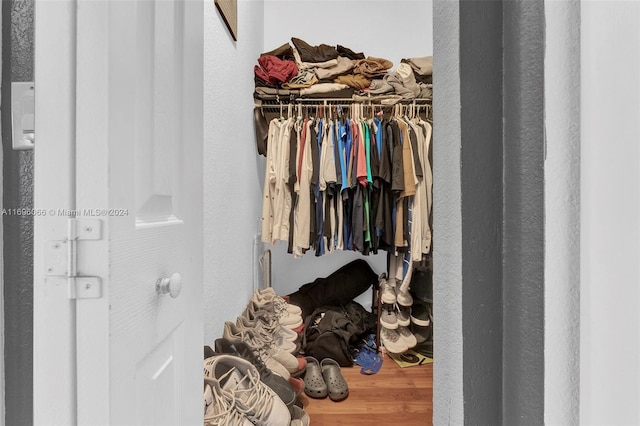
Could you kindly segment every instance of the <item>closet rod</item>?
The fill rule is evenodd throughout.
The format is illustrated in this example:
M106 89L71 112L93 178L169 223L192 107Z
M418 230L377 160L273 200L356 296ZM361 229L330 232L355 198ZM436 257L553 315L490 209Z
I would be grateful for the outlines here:
M372 103L379 104L383 101L388 99L364 99L342 98L297 98L292 101L293 103L300 102L309 102L313 103L334 102L359 103ZM393 104L401 104L408 105L413 103L428 104L432 102L432 99L421 98L416 99L406 100L398 100Z
M391 107L398 104L405 105L431 105L433 100L429 99L399 100L394 103L383 103L384 99L368 99L364 100L349 98L294 98L296 99L266 100L256 100L255 105L257 107L265 106L263 107L302 103L306 103L318 105L330 105L338 103L351 104L359 104Z

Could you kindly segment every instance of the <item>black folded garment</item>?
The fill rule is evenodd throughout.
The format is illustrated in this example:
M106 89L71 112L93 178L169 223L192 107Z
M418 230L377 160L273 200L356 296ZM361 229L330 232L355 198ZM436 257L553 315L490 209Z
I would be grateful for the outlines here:
M362 259L356 259L340 268L325 278L318 278L314 281L301 286L297 291L289 295L289 303L301 307L303 318L314 312L318 307L326 305L337 306L345 305L360 295L377 282L378 277L367 262Z
M313 63L324 62L335 59L339 56L335 47L324 44L321 44L317 46L312 46L298 38L292 37L292 42L298 51L302 62L309 62Z
M364 53L360 52L361 53L356 53L352 50L346 47L339 45L337 45L336 49L338 52L340 56L346 57L352 60L365 59L365 57Z
M271 83L267 81L262 79L254 74L254 79L255 87L262 87L277 88L277 85Z
M294 60L293 49L289 43L284 43L284 44L275 49L271 51L259 54L262 56L269 55L271 56L275 56L283 60Z

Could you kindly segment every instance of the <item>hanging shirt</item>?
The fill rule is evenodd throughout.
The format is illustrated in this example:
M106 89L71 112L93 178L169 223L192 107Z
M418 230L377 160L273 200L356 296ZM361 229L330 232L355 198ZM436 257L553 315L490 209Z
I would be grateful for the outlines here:
M322 151L322 141L325 135L325 120L319 120L316 130L317 133L316 142L318 154L318 161L317 165L318 171L318 184L314 186L315 206L316 232L314 236L315 256L321 256L324 254L325 250L323 235L323 195L320 186L320 175Z
M346 137L345 156L345 160L347 168L347 183L343 183L343 189L346 189L348 187L353 187L353 157L354 159L353 150L354 152L353 143L353 130L352 128L353 124L351 119L347 119L345 125Z
M289 223L289 217L291 206L291 193L287 184L289 179L288 175L289 167L289 137L293 123L292 119L283 120L275 119L270 122L267 151L267 162L265 170L265 178L263 194L263 204L261 222L262 241L274 244L278 240L288 241Z
M313 120L306 119L303 124L303 128L301 132L300 151L301 162L299 168L300 174L298 183L295 187L298 198L298 202L295 208L294 223L293 252L294 256L299 257L310 247L310 243L309 239L310 233L311 182L313 171L313 163L311 146L312 142L311 137L312 133L311 128L313 124ZM304 141L301 139L304 135Z
M422 243L424 233L423 226L425 222L422 220L426 215L426 195L423 168L422 148L424 145L424 136L423 131L413 120L408 120L407 123L409 128L413 151L416 162L416 169L421 170L416 187L416 192L410 204L410 255L408 259L417 262L421 261L424 250Z
M367 161L365 144L364 137L361 126L361 122L356 122L354 127L354 142L357 146L356 157L356 177L359 184L363 186L367 186Z
M341 179L341 192L345 190L349 185L348 175L347 171L348 163L346 160L347 156L347 133L348 119L344 121L338 121L338 158L340 163Z
M365 121L362 122L362 127L364 131L363 133L363 140L365 148L365 156L367 176L367 182L373 182L371 170L371 152L370 133L368 123Z
M426 195L426 210L422 217L423 225L422 248L427 255L431 250L432 238L430 217L431 217L433 195L432 192L433 180L432 169L429 157L432 135L432 126L428 122L420 120L419 123L424 130L424 144L421 151L422 156L424 159L423 163L424 173L424 183Z
M400 192L404 190L404 175L403 156L401 135L397 120L393 119L387 126L387 135L392 153L391 159L392 169L392 184L391 189L396 192Z
M375 132L376 146L378 155L381 159L382 155L382 138L383 134L382 121L377 118L374 118L373 120Z
M415 168L412 149L408 132L407 124L398 118L397 122L401 132L402 144L403 173L404 189L400 194L400 197L405 197L414 195L417 182L417 178L415 174Z
M293 129L294 119L288 118L282 128L278 141L278 154L279 152L277 175L273 232L272 238L273 242L278 241L288 241L289 235L289 219L292 206L292 201L291 192L288 183L289 178L288 174L289 168L289 149L290 133Z
M342 180L342 163L340 160L341 155L340 152L340 141L339 132L340 120L335 120L333 125L331 126L331 130L333 134L333 153L334 165L336 172L336 181L337 185L341 186L343 181Z

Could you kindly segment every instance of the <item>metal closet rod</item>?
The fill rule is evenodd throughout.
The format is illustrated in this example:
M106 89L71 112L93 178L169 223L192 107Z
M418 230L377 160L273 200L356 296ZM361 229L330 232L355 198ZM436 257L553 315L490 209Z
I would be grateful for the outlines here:
M359 103L363 103L374 102L378 103L387 99L379 99L371 98L365 99L343 98L295 98L292 100L287 100L283 102L313 102L319 103L326 102L336 102ZM431 99L421 98L406 100L399 100L395 103L409 104L414 103L430 103L433 101ZM277 100L274 102L278 102Z
M293 98L295 99L267 100L262 100L256 102L256 106L266 107L284 105L292 105L306 103L322 106L325 105L330 105L338 103L351 104L359 104L380 106L391 107L398 104L407 106L414 105L412 104L423 106L432 104L432 100L423 98L411 100L399 100L394 103L383 103L384 99L364 99L342 98Z

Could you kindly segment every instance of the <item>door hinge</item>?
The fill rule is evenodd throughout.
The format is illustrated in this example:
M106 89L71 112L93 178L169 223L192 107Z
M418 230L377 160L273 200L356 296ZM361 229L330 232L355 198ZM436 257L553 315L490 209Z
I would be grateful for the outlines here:
M68 218L67 238L63 240L48 240L45 247L46 277L66 277L68 284L68 295L70 299L98 298L102 297L101 278L96 276L80 276L77 269L78 253L78 241L96 241L102 239L102 223L101 219Z

